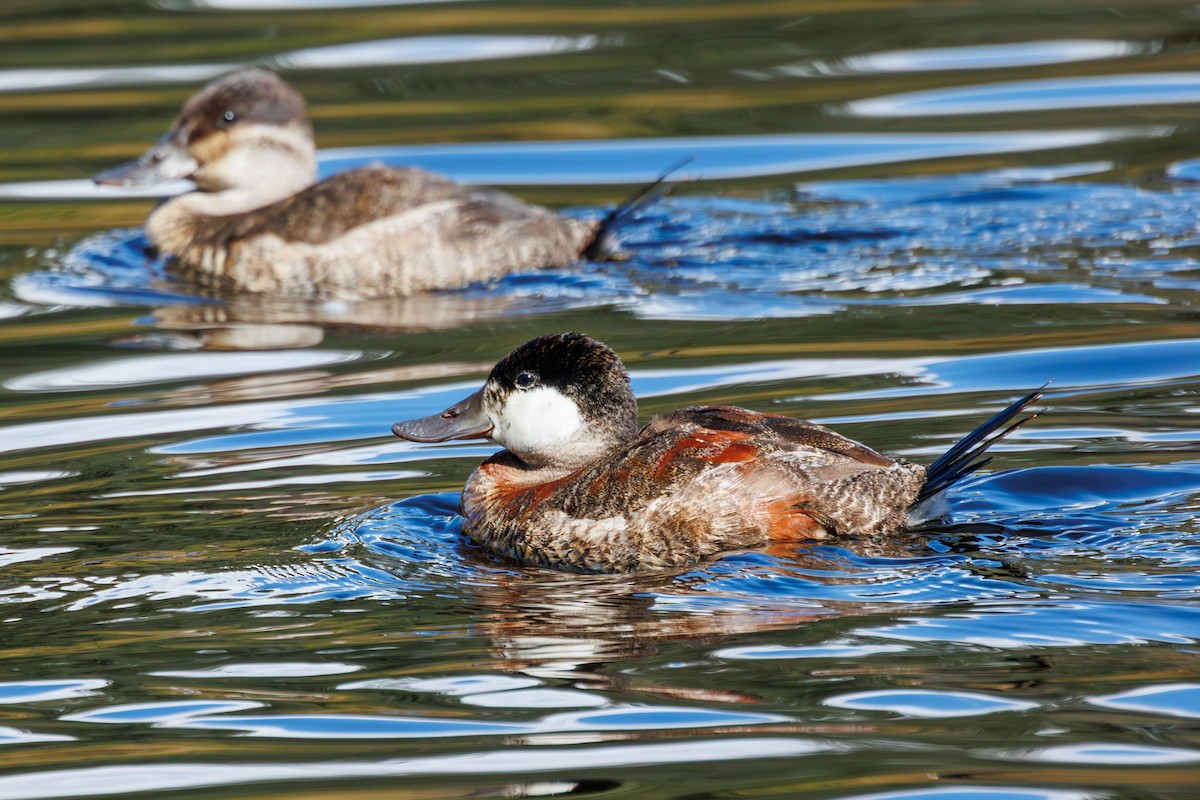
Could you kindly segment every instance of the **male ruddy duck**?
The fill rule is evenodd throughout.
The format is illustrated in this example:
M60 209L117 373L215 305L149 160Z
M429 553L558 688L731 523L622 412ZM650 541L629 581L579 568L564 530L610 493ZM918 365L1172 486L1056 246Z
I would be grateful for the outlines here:
M638 430L636 401L625 368L611 348L577 332L536 338L497 362L481 390L438 415L394 424L395 435L419 443L483 437L507 448L485 461L469 478L461 499L469 535L482 545L525 563L578 572L629 572L684 565L726 551L847 534L880 535L920 522L946 488L986 464L982 452L1032 417L1012 422L1041 392L1027 394L960 441L930 467L891 459L820 424L728 406L690 407L657 416Z
M417 168L400 169L377 165L346 171L314 184L317 169L313 131L302 95L273 72L250 68L213 81L189 100L169 132L139 159L95 175L96 183L133 187L190 177L199 189L166 201L149 215L144 229L160 252L178 260L183 276L198 283L235 292L347 299L400 296L461 286L515 272L572 264L599 243L601 223L566 218L497 190L460 184Z

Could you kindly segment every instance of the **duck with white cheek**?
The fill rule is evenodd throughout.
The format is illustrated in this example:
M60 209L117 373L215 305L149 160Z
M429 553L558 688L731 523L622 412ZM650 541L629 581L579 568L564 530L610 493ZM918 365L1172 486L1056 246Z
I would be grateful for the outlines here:
M97 184L137 187L190 177L198 189L166 201L150 214L145 227L148 238L162 254L176 258L177 274L194 283L231 292L345 299L396 297L461 286L511 273L572 264L585 255L604 255L613 214L604 223L563 217L498 190L461 184L421 169L373 165L345 171L318 182L313 130L302 95L271 71L248 68L216 80L189 99L167 134L139 159L95 175Z
M660 415L638 430L636 401L625 368L611 348L577 332L534 338L496 364L481 390L438 415L394 424L395 435L419 443L484 437L507 448L485 461L470 477L461 498L469 536L486 547L524 563L577 572L620 573L686 565L726 551L848 534L881 535L921 522L948 487L986 464L982 452L1032 417L1012 421L1042 393L1027 394L960 441L930 467L892 459L815 423L728 406L690 407Z

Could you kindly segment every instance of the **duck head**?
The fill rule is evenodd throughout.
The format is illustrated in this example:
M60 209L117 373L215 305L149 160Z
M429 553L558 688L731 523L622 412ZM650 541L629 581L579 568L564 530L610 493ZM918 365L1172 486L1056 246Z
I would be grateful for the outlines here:
M256 68L241 70L213 81L189 99L170 130L140 158L97 174L93 179L98 184L135 188L190 177L202 191L215 192L286 182L301 188L315 180L316 166L313 132L302 95L271 71Z
M495 365L481 390L437 415L394 424L391 431L401 438L418 442L436 442L458 439L484 438L500 444L530 468L549 467L574 470L607 456L637 433L637 406L624 365L611 348L581 333L566 333L537 338L519 347Z

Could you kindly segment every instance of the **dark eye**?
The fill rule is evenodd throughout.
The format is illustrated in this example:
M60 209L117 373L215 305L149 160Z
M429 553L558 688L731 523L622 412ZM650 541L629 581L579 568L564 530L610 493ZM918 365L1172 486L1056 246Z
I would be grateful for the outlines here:
M226 127L236 121L237 117L236 113L231 110L227 110L217 119L217 127Z
M534 372L528 371L522 371L515 376L514 385L519 389L528 389L533 387L538 383L539 379L538 375Z

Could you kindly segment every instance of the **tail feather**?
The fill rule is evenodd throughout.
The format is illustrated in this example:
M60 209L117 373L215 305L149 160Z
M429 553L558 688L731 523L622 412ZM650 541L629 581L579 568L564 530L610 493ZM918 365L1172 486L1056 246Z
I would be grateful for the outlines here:
M627 199L618 205L603 218L592 237L580 252L581 258L592 259L611 257L613 253L620 251L610 240L617 229L636 212L660 199L670 191L678 182L668 182L669 178L680 169L695 160L695 156L687 156L668 167L651 183L639 189Z
M926 482L920 492L914 505L918 505L934 497L958 481L980 469L991 461L991 457L980 458L988 449L1037 416L1038 411L1018 420L1012 420L1043 396L1047 383L1037 390L1029 393L1017 400L966 436L926 469Z

